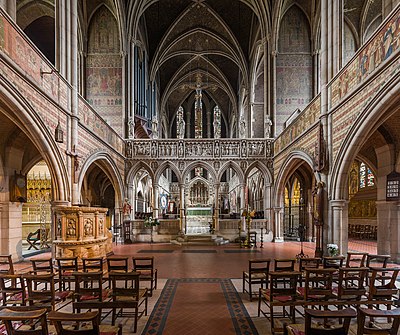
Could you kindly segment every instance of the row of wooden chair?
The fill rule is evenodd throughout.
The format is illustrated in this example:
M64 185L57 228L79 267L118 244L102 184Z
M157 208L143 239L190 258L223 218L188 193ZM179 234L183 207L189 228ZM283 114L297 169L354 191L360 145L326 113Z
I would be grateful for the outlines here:
M357 310L350 308L339 310L325 310L305 309L305 324L293 324L285 325L284 330L284 335L324 335L335 334L346 335L349 331L351 319L357 318L357 335L369 334L392 335L397 335L398 333L400 322L400 308L390 311L385 311L363 308L357 308ZM376 318L388 316L393 319L393 323L386 328L378 328L373 326ZM325 321L329 318L329 323Z
M4 323L0 327L0 332L6 331L8 335L46 335L50 334L48 320L53 324L57 335L76 335L80 334L93 335L122 335L122 325L116 326L100 325L99 311L93 311L79 314L73 313L56 312L54 311L49 312L45 309L40 309L25 306L9 307L0 310L0 320Z
M298 261L298 270L302 273L304 279L306 268L333 268L337 269L341 267L349 268L364 267L371 269L374 267L379 268L386 268L391 255L377 255L360 252L348 252L347 257L343 256L325 256L321 258L300 258ZM261 287L268 287L268 274L270 270L271 259L249 259L248 268L243 272L242 279L242 291L249 294L250 302L257 295L257 291L252 290L252 285L257 285ZM276 272L283 271L291 272L295 270L297 259L274 259L272 271ZM338 274L339 273L335 272L331 275L337 280ZM369 274L366 278L366 285L368 285ZM384 279L384 272L383 274L381 279Z
M368 268L346 268L342 267L338 269L338 285L334 285L334 274L337 270L333 268L306 268L304 287L300 287L299 283L302 281L302 272L298 271L280 272L273 271L268 273L269 283L269 288L259 288L258 317L262 314L270 319L272 332L278 331L275 327L275 317L288 317L295 323L295 316L296 306L300 306L304 307L309 306L335 306L338 308L345 306L358 306L363 302L370 308L374 307L379 308L382 303L389 309L393 301L397 296L398 290L396 286L396 281L400 268L372 268L372 273L369 283L368 291L365 286L365 280L369 270ZM382 284L376 280L384 275L391 279ZM276 314L276 307L282 307L282 313ZM269 310L262 309L265 305Z

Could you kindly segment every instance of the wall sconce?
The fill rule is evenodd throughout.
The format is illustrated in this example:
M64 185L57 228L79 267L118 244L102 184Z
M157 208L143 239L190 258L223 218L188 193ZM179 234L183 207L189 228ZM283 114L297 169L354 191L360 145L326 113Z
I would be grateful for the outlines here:
M62 130L60 125L60 121L58 121L58 123L55 129L55 141L59 143L63 143L63 130Z

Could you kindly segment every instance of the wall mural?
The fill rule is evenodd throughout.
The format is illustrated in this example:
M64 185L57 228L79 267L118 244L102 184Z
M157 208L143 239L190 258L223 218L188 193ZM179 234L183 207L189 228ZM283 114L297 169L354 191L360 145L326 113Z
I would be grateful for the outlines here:
M108 9L103 5L95 14L90 23L89 32L88 53L86 67L86 82L87 100L96 110L117 132L121 132L122 92L122 60L120 55L119 36L117 24L114 18Z
M280 33L279 50L276 67L277 89L276 103L277 107L276 124L278 134L282 131L284 122L297 108L304 109L312 99L312 60L310 42L310 36L307 19L300 9L294 5L286 14L282 22Z

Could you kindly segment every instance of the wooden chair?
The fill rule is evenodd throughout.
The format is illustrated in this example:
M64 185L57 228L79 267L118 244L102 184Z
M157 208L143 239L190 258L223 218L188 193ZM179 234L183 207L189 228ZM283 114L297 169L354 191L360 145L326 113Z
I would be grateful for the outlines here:
M302 273L293 271L291 272L269 272L269 289L259 289L258 313L259 317L261 313L270 320L272 334L283 331L283 329L275 326L275 317L289 317L294 324L295 321L295 309L293 305L289 307L289 312L287 311L285 306L282 306L282 313L276 313L275 310L277 308L276 303L286 303L294 301L298 298L297 290L299 281ZM269 308L269 312L262 310L262 303ZM285 281L285 286L281 285Z
M400 308L393 310L381 310L371 309L359 308L358 320L357 331L357 335L370 334L394 335L398 335L399 328L400 324ZM380 324L379 328L375 326L373 320L377 318L381 318L383 317L393 319L393 322L386 327L381 326Z
M26 305L26 291L25 282L21 275L14 274L0 273L0 290L2 298L2 306L11 305L19 305L23 306Z
M369 280L369 287L367 296L369 300L388 300L387 309L390 309L392 300L397 298L398 289L396 285L396 281L400 271L400 268L370 268L371 272L371 276ZM374 307L371 304L369 307L370 308ZM379 309L378 305L375 306Z
M68 290L72 290L71 285L75 280L75 276L74 278L73 273L78 271L78 258L76 257L63 257L61 258L57 258L58 278L60 289L64 291Z
M14 274L14 268L13 264L12 257L11 255L0 255L0 273L10 274Z
M343 310L325 310L305 309L305 325L292 324L285 327L285 334L294 335L348 335L351 319L357 317L357 312L351 308L347 308ZM337 323L333 325L332 321L337 318ZM313 319L322 320L318 322L313 322ZM328 318L330 320L329 324L325 322Z
M299 295L303 296L305 301L326 301L334 297L333 290L333 279L332 274L336 271L335 269L311 268L305 268L305 283L304 287L299 287L298 290Z
M112 256L114 257L109 257L106 259L107 265L107 272L108 274L113 271L126 272L128 271L128 257L116 257ZM110 280L108 275L107 275L109 283L110 288L111 286L111 280Z
M58 335L76 335L80 334L91 335L122 335L122 326L106 326L100 325L99 318L99 312L97 311L75 314L77 313L73 313L55 312L53 311L48 314L48 320L54 324L57 334ZM88 323L90 325L88 328Z
M37 274L44 273L54 273L53 260L52 258L48 258L46 259L31 259L32 271L32 272Z
M140 274L136 272L120 272L114 271L109 273L109 277L111 281L112 295L112 299L114 302L123 301L130 301L132 312L127 312L125 308L113 308L112 317L112 324L114 325L117 317L128 316L134 317L133 332L137 332L137 326L138 318L143 315L147 315L148 299L147 288L140 289L139 285L140 281Z
M338 269L341 267L343 267L343 263L345 258L344 256L325 256L322 258L322 262L323 268L334 268Z
M148 288L149 294L149 296L153 296L152 295L153 290L157 289L157 270L154 266L154 258L153 256L149 257L140 257L134 256L136 257L132 257L133 263L133 270L134 272L138 272L140 275L140 281L148 281L150 284Z
M103 258L99 258L82 258L82 267L84 272L88 272L92 271L96 272L103 271Z
M287 272L294 271L296 260L297 259L275 259L274 262L274 267L273 271L276 272Z
M26 239L29 245L28 250L31 250L32 248L36 250L39 250L41 240L40 235L41 228L40 230L40 228L33 232L31 232L29 233Z
M386 268L391 256L389 255L378 255L368 254L366 260L366 267L369 268L369 272L368 272L366 284L369 285L369 281L371 277L372 273L372 268ZM383 285L385 280L386 279L391 279L389 278L385 278L385 274L383 270L381 274L383 276L380 278L376 278L376 280L380 280Z
M47 310L45 309L28 310L26 309L5 308L5 309L0 310L0 319L5 325L8 335L48 335L48 328L46 318L46 314Z
M347 268L356 267L365 267L365 264L368 253L360 252L348 252L347 255L345 267Z
M322 260L321 259L321 258L316 257L314 258L300 258L299 261L299 270L302 274L302 280L300 281L300 285L301 287L304 280L305 280L306 274L306 273L305 269L308 268L319 268L320 265Z
M102 288L103 280L103 274L102 270L97 272L74 272L73 275L75 278L75 288L74 301L80 302L81 301L95 300L101 302L105 300L109 297L109 290ZM78 309L78 313L81 311Z
M48 310L55 310L56 298L54 280L55 274L51 273L38 274L33 272L22 275L25 280L27 288L28 295L27 299L30 306L34 306L40 308L45 308Z
M255 285L260 285L261 288L264 288L264 283L266 288L268 288L268 280L269 270L271 259L251 259L248 263L249 266L247 271L243 271L242 283L243 293L248 293L249 295L250 301L252 301L252 298L258 294L258 290L253 293L252 286ZM248 289L245 287L247 282Z
M352 301L359 301L366 293L366 289L364 285L365 279L368 269L366 268L339 268L338 286L334 288L334 293L337 299L340 300L348 301L350 306Z

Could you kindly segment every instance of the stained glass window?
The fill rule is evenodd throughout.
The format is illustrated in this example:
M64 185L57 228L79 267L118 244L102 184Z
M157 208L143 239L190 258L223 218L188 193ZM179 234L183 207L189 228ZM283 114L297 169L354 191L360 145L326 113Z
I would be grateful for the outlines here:
M374 186L374 176L370 168L367 168L367 186L369 187Z
M360 166L359 170L360 180L360 188L362 188L366 187L366 167L365 163L361 163Z
M372 171L365 163L361 162L359 168L359 184L360 188L371 187L375 185L375 178L372 172Z

